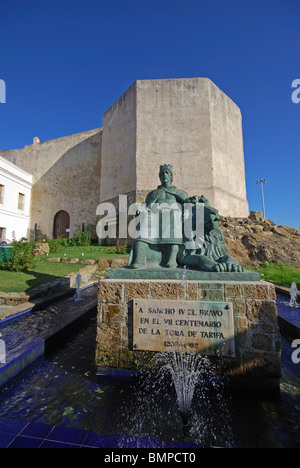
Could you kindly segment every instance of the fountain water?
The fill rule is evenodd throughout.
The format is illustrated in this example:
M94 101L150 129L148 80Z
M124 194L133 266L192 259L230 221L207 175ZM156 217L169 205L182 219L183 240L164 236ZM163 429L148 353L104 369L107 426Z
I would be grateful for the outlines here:
M292 282L290 289L290 304L293 308L294 307L297 305L297 292L298 292L296 283L294 282Z
M168 353L159 353L155 358L155 363L161 366L161 371L166 371L170 374L176 391L177 401L180 416L181 416L185 424L186 424L191 411L192 403L195 390L197 384L207 366L207 359L197 354L184 353L184 352L174 348L172 352Z
M74 297L74 301L76 302L81 301L80 288L82 281L82 277L80 273L78 273L76 277L76 292Z
M216 368L209 358L188 350L178 349L174 346L171 352L159 353L155 356L153 362L159 369L159 373L165 377L169 374L172 383L175 388L178 412L182 422L182 428L185 441L196 439L200 444L207 443L207 431L212 437L208 443L214 443L214 439L213 434L217 433L218 429L212 427L211 410L207 411L208 407L223 408L220 412L226 420L226 424L227 430L230 426L228 415L227 406L228 402L225 396L225 380L217 376ZM227 437L222 444L230 446L231 442L228 435L230 431L227 431Z

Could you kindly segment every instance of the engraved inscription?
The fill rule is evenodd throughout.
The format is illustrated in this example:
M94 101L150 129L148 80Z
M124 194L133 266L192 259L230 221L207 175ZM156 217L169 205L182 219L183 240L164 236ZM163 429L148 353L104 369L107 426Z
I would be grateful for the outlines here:
M168 301L136 299L134 303L133 314L133 341L135 350L164 351L171 351L174 347L183 352L195 352L206 355L235 356L233 311L232 303L225 302Z

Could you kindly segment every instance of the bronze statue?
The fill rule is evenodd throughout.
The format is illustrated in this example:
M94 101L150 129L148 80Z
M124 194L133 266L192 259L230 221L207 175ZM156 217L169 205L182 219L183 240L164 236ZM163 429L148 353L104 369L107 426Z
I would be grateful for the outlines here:
M145 267L147 265L155 263L155 257L154 252L162 252L161 266L168 268L174 268L178 265L176 260L179 248L183 244L182 231L182 211L180 207L188 197L187 193L179 189L172 185L173 177L172 166L165 164L160 166L159 177L162 184L147 195L144 205L140 206L138 213L140 220L140 228L138 237L134 240L132 251L132 259L129 267L136 269Z
M151 267L175 268L179 265L186 266L190 269L195 270L215 272L240 272L245 271L235 258L230 255L225 244L223 235L219 225L220 218L217 210L211 206L204 196L194 196L189 198L186 192L172 185L173 178L172 165L164 165L160 166L159 176L162 184L147 195L145 202L137 212L139 219L139 227L138 234L133 243L129 264L129 268L136 269ZM185 211L181 208L187 203L192 207L191 213L192 218L190 236L186 234L184 227L185 218ZM193 231L193 225L200 207L204 219L201 219L203 235L198 234L197 230Z

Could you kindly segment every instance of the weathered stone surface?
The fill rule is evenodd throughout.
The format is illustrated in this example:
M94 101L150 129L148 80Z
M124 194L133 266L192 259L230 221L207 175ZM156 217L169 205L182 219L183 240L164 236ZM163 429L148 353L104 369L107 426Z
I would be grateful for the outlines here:
M57 263L61 261L61 258L59 257L51 257L47 258L47 261L50 262Z
M269 295L268 283L258 283L254 284L248 283L242 286L244 295L247 298L253 298L268 299Z
M93 259L83 259L85 260L81 260L80 263L86 265L93 265L97 262Z
M124 307L114 304L110 304L108 305L103 305L102 310L102 322L105 323L115 323L113 324L120 323L124 323L125 318L124 311Z
M62 262L67 263L75 264L79 262L79 259L77 258L71 258L63 257L61 260Z
M25 303L29 300L29 296L24 292L8 292L10 293L2 292L0 290L0 305L15 306Z
M98 295L98 299L99 303L105 303L117 304L121 303L121 302L123 298L123 287L122 283L116 282L107 282L104 280L99 283Z
M271 335L270 334L262 333L255 333L252 335L251 342L251 347L260 350L270 352L274 351L273 350L273 339Z
M46 242L44 243L40 243L34 244L34 253L41 254L49 254L50 252L50 248L48 243Z
M228 297L240 297L242 296L242 292L241 285L237 284L233 284L229 283L231 284L225 284L225 295Z
M162 299L184 299L184 287L182 283L178 281L169 282L163 280L159 282L150 282L150 293L151 297L158 297Z
M300 268L300 231L296 229L286 226L278 226L270 220L264 219L261 212L251 212L248 218L222 218L221 227L224 234L225 242L230 254L238 259L239 263L246 268L256 268L260 262L280 262L290 264Z
M14 163L19 167L33 175L33 184L31 196L30 231L30 237L33 238L35 222L37 225L38 235L45 235L50 239L53 235L54 216L61 210L66 210L71 216L70 233L66 233L65 237L72 237L80 229L83 222L88 230L95 232L97 218L96 209L99 202L99 185L101 158L102 129L98 128L67 136L25 146L24 148L0 152L2 156Z
M102 258L98 260L97 264L100 268L104 268L105 269L109 268L110 264L108 259L106 258Z
M200 283L198 287L198 296L199 300L212 301L224 301L225 296L224 289L224 284L223 287L219 287L209 288L209 285L204 285Z
M124 284L125 286L125 303L133 299L134 298L142 298L147 299L149 296L149 288L150 290L149 282L145 281L145 282L138 281L140 282L132 283L134 282L128 282Z
M114 269L115 268L121 268L126 266L128 262L128 261L127 257L126 259L113 259L111 263L110 267Z
M274 323L277 318L277 310L276 305L274 301L254 300L247 300L247 313L249 320L261 322L270 322Z

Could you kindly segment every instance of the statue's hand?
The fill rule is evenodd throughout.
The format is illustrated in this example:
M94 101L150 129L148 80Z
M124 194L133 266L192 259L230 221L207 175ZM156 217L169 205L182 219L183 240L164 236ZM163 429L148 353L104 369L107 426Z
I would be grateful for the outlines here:
M195 195L191 197L190 197L185 200L186 203L196 203L194 204L198 203L199 199L199 197Z
M198 201L202 203L207 204L208 202L208 201L204 195L200 195L202 196L198 197Z

